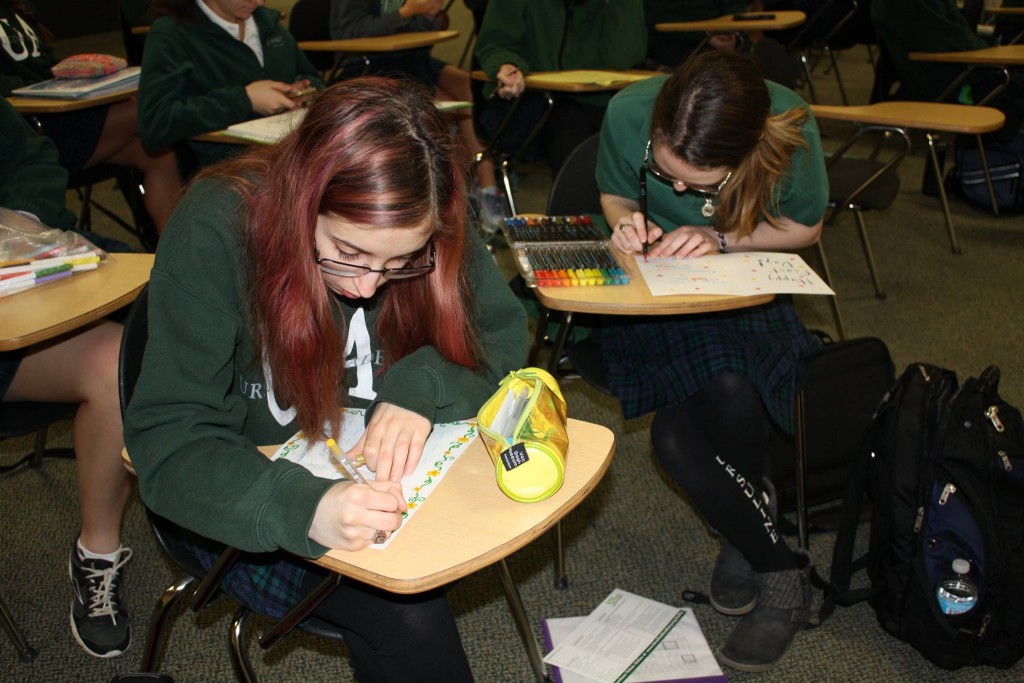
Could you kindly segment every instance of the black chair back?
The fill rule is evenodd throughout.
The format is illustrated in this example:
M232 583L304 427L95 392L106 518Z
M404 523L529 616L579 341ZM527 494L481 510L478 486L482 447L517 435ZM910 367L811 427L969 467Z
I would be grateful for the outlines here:
M551 216L568 215L577 215L586 213L601 214L600 195L595 178L596 164L599 145L599 134L594 134L579 144L569 155L554 180L548 201L546 213Z

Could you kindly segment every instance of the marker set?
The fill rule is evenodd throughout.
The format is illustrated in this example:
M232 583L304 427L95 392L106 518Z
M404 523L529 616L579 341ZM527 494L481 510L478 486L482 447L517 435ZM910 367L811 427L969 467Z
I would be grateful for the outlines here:
M588 215L571 216L515 216L504 219L503 231L515 254L517 265L528 286L533 287L616 285L628 284L629 278L608 246L608 239Z

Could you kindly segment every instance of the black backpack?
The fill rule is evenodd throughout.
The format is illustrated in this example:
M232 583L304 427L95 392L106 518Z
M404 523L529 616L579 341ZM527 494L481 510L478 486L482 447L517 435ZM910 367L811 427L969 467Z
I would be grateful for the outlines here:
M1018 133L1008 144L985 143L985 152L996 203L999 209L1012 213L1024 211L1024 133ZM957 148L955 156L956 164L946 177L946 191L974 204L990 209L992 205L979 151L974 147Z
M948 670L971 665L1012 666L1024 653L1024 429L1020 412L998 396L999 371L994 365L960 385L953 371L920 363L909 365L886 396L875 415L863 451L852 468L833 557L829 587L821 615L825 619L836 604L845 606L868 600L885 630L916 648L930 660ZM970 577L979 589L977 603L966 613L953 616L942 613L936 595L937 584L952 573L951 564L957 557L970 560ZM853 560L854 540L865 493L872 500L868 554ZM871 588L850 589L851 576L866 566Z

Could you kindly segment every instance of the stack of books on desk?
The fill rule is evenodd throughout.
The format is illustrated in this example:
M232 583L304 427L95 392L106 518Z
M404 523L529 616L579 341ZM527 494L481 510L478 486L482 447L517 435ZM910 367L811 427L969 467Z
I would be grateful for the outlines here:
M23 97L39 97L63 99L80 99L105 95L137 89L141 71L141 67L129 67L113 74L97 78L55 78L13 90L12 95Z

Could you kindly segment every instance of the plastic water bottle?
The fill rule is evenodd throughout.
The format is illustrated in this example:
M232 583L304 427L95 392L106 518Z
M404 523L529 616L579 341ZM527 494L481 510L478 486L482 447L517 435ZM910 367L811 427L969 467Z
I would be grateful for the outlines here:
M952 561L953 575L946 578L939 582L936 593L940 608L946 615L957 615L965 613L974 607L977 602L978 596L977 586L968 576L971 566L969 560L958 558Z

